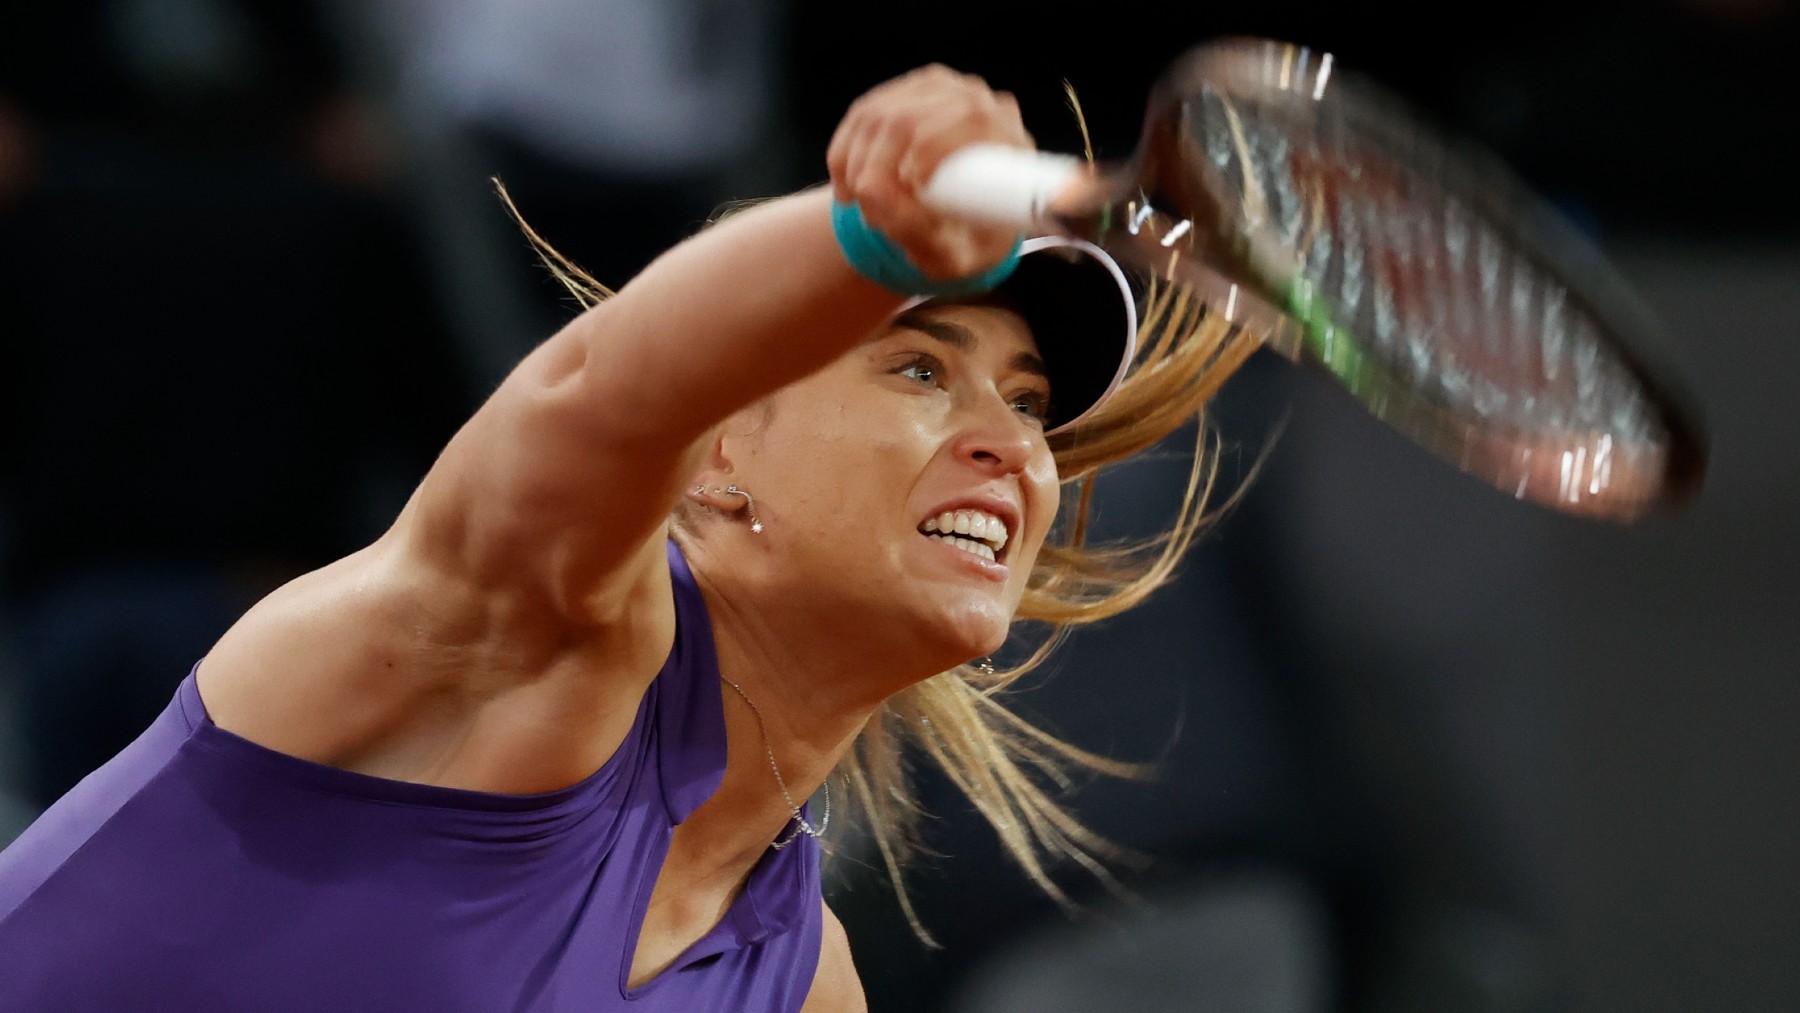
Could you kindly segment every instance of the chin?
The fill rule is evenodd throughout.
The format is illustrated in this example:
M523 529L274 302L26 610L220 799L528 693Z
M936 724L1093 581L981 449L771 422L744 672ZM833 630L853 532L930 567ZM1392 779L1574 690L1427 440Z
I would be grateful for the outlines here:
M942 657L949 660L940 670L991 655L1002 647L1010 634L1012 623L1012 610L999 608L992 602L970 603L949 615L940 615L935 624L942 633L943 651Z

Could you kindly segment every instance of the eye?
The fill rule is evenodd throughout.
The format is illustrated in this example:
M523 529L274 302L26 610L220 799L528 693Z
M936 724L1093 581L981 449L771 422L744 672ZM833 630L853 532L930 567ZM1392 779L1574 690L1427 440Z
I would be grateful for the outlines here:
M927 355L919 355L908 359L895 373L928 386L939 386L943 366L934 358Z
M1012 398L1011 404L1014 410L1041 423L1047 419L1050 407L1048 395L1042 391L1028 390L1019 393Z

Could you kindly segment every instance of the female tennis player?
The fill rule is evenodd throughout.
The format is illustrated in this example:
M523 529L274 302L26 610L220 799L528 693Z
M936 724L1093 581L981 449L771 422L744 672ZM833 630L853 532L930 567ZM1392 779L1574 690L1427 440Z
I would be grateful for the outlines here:
M1193 484L1167 536L1131 549L1083 547L1085 482L1193 419L1250 345L1173 297L1133 285L1099 249L1067 239L1031 239L929 213L916 191L945 153L977 140L1031 147L1015 100L974 78L932 65L881 84L851 104L826 153L830 183L733 212L676 246L532 351L455 435L383 537L261 600L199 661L154 725L45 813L0 858L0 1011L320 1011L860 1010L865 1004L846 937L821 898L820 839L857 817L898 871L911 818L902 751L916 748L943 763L1045 889L1050 862L1092 861L1102 845L1061 809L1035 774L1062 763L1107 764L1014 718L993 693L1043 657L1000 672L984 662L1021 622L1052 631L1128 609L1165 580L1201 521L1211 455L1197 444Z

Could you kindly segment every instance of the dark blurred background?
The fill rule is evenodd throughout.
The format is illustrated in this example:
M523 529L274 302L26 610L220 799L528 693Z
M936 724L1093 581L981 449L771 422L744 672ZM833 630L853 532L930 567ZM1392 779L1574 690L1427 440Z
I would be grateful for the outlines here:
M1712 440L1707 484L1688 511L1627 529L1572 520L1499 496L1404 444L1322 379L1258 357L1232 379L1213 412L1230 483L1261 458L1264 468L1159 599L1073 640L1019 700L1025 711L1088 748L1164 763L1154 784L1086 783L1074 797L1082 816L1147 859L1120 869L1127 901L1075 870L1058 876L1082 908L1059 910L1010 869L977 819L936 779L924 780L933 857L910 880L918 912L943 949L918 944L853 832L840 839L829 882L876 1012L1013 1010L1787 1012L1800 1005L1800 765L1795 747L1800 481L1800 333L1800 197L1788 156L1800 143L1792 62L1800 14L1789 0L1575 0L1482 5L1293 2L1061 9L1021 3L916 3L880 11L802 0L69 0L0 11L0 652L0 842L137 733L226 624L280 581L360 546L386 524L446 438L520 356L575 311L534 262L487 180L497 173L532 224L606 283L618 284L724 202L820 182L829 131L855 95L897 72L938 60L1016 92L1041 147L1079 152L1082 138L1062 89L1075 88L1099 158L1131 151L1146 89L1169 58L1209 36L1260 33L1328 49L1455 130L1492 148L1598 241L1663 316ZM1184 473L1180 433L1164 453L1117 470L1098 494L1102 534L1148 533L1170 516Z

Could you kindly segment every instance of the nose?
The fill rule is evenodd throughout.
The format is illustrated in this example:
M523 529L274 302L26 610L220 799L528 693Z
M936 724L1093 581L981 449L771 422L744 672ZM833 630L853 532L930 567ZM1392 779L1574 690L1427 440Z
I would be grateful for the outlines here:
M994 474L1011 474L1023 471L1043 441L1042 433L1030 420L1022 416L1002 397L991 391L962 413L962 424L957 434L955 447L959 458L972 464L982 471Z

